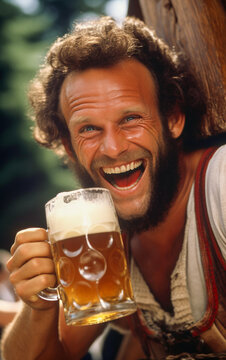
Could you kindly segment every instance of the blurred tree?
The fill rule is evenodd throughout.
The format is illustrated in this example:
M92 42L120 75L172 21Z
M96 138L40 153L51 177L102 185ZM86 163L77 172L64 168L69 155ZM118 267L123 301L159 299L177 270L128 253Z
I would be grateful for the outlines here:
M43 13L44 12L53 18L53 24L49 28L49 34L52 33L54 37L57 32L58 35L62 35L68 31L70 27L74 20L84 16L88 17L93 16L93 17L105 13L105 8L106 0L82 0L78 1L70 0L66 1L58 0L39 0L40 4L39 13Z
M1 215L0 219L1 235L1 247L7 249L11 246L16 232L23 228L33 226L45 226L44 203L60 191L70 190L78 186L72 175L52 152L41 148L33 141L30 129L32 125L26 116L27 110L27 101L26 92L29 81L37 70L51 42L58 36L68 31L75 18L82 17L86 11L98 14L103 13L105 0L64 1L60 0L40 0L40 5L34 14L25 14L17 7L3 0L0 0L0 34L1 38L0 49L0 106L1 128L0 136L1 166L0 184L1 194Z
M40 23L43 30L48 24L47 18L32 19L22 13L15 7L0 1L1 26L0 65L1 80L0 101L1 131L0 135L1 157L1 174L0 178L1 190L1 215L0 222L2 238L0 247L8 249L12 242L15 234L19 229L30 226L45 226L44 213L44 203L57 192L74 186L71 175L65 173L65 178L62 182L62 170L56 157L50 160L50 155L46 154L33 142L29 129L30 125L26 117L26 86L41 58L40 49L46 46L42 43L37 44L30 40L32 33L34 37L40 30ZM25 37L27 32L29 36Z

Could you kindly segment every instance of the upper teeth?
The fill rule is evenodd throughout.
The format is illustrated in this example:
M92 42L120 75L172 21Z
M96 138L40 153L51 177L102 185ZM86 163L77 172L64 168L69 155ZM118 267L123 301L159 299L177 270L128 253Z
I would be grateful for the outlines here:
M131 163L119 166L112 168L103 168L104 173L109 174L118 174L126 172L130 170L133 170L137 168L142 164L142 160L137 160L139 161L132 161Z

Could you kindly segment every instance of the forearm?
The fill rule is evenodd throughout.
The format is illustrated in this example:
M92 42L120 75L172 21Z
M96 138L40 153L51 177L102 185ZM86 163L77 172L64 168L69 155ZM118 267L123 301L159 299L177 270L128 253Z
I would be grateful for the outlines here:
M60 342L58 336L58 308L56 307L46 310L33 310L25 304L21 312L17 314L13 321L5 330L2 339L2 352L4 360L18 360L16 359L31 360L35 359L44 360L52 358L56 360L63 360L67 359L66 355Z

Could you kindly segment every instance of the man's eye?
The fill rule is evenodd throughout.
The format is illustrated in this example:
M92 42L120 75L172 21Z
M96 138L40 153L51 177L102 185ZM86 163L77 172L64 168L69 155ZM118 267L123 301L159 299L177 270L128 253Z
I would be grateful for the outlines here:
M131 115L127 116L124 120L124 122L129 122L139 118L139 116L137 115Z
M89 125L82 127L79 131L79 133L91 132L97 129L95 127L91 125Z

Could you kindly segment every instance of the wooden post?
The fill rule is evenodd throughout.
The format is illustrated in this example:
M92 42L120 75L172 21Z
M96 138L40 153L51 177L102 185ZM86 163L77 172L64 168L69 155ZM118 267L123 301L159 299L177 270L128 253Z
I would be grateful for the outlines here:
M207 135L220 133L226 131L225 111L226 105L225 89L226 81L226 13L224 0L130 0L128 14L132 16L136 16L144 20L146 24L154 28L156 34L171 46L174 46L177 50L185 52L190 61L191 67L200 81L202 81L208 97L210 106L208 114L203 125L203 133Z

